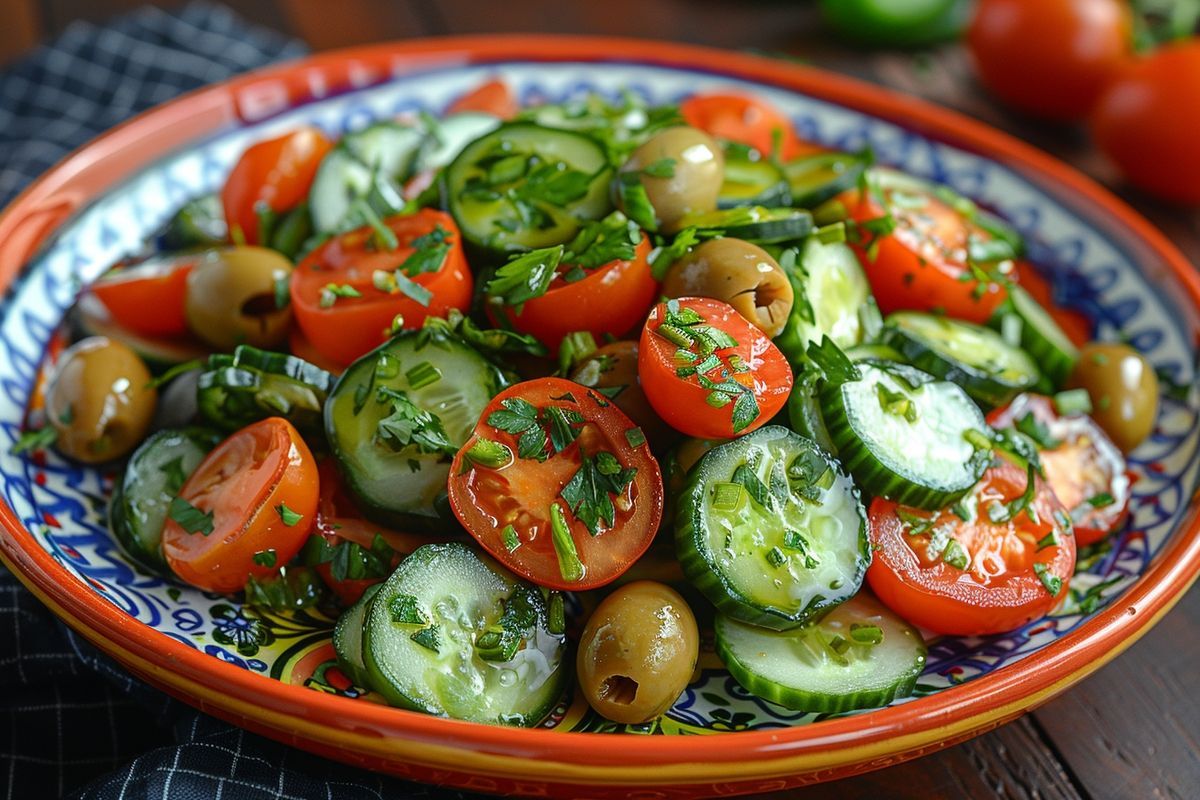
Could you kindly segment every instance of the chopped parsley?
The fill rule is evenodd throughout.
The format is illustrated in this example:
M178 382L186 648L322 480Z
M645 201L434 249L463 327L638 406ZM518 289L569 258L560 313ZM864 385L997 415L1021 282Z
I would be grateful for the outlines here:
M199 509L186 500L180 497L175 497L171 500L168 510L168 517L175 522L187 533L194 534L199 533L207 537L214 531L213 511L206 512Z
M165 476L164 490L169 494L173 495L177 494L182 488L187 479L187 475L183 468L183 459L181 455L161 465L158 470Z
M612 498L621 496L632 482L638 471L633 467L623 467L616 457L607 451L600 451L594 455L582 457L580 466L562 490L560 494L576 517L586 526L592 535L598 535L602 528L613 528L617 511Z
M456 454L458 448L450 442L439 417L413 403L405 392L381 385L377 390L377 403L391 406L391 413L379 421L375 434L375 441L395 451L414 446L421 452L448 455Z
M515 256L496 270L495 274L485 287L485 292L492 301L512 308L519 314L525 302L544 295L555 276L557 269L562 260L565 250L563 244L552 247L537 249Z
M448 238L451 234L439 224L431 231L415 238L410 242L413 252L401 263L397 269L411 277L421 274L435 272L440 268L451 248Z
M299 523L304 516L291 509L284 502L274 508L285 526L292 527Z
M897 517L905 528L906 535L915 536L922 535L930 532L934 526L937 520L936 516L928 518L902 507L897 507L896 512Z
M1031 438L1040 449L1051 450L1058 448L1063 442L1053 437L1047 425L1039 420L1032 412L1028 412L1017 420L1014 426L1016 430Z
M401 593L394 597L388 607L389 614L396 624L428 626L429 620L420 607L417 596L405 593Z
M436 625L431 626L414 632L410 637L412 641L424 648L437 653L440 646L440 628Z
M861 380L862 376L858 368L833 341L828 335L824 335L820 343L814 342L809 343L806 354L812 363L820 372L826 383L831 386L836 386L846 383Z
M273 548L261 551L257 551L252 558L253 562L257 565L269 568L275 567L277 562L277 553Z
M301 552L301 560L307 566L313 567L323 564L329 564L332 577L337 581L385 578L391 574L397 552L377 532L369 548L352 541L342 539L332 546L323 536L311 535Z
M577 410L551 405L540 409L522 398L512 397L501 401L501 408L489 414L486 420L488 425L518 437L517 447L520 458L531 458L543 461L548 457L547 446L552 447L555 453L560 452L576 440L579 434L578 426L584 425L584 417Z
M630 260L635 257L636 249L642 238L641 228L619 211L614 211L605 218L584 224L571 242L567 245L561 262L585 270L593 269L618 260ZM573 281L569 272L564 278L569 282ZM585 273L577 275L576 280L584 277Z

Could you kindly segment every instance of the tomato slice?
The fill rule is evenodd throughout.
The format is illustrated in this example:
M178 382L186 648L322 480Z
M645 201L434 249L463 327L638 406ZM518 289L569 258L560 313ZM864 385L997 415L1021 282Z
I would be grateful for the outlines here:
M772 154L778 141L780 159L787 160L823 149L797 138L791 123L783 113L763 100L739 94L697 94L680 103L680 112L687 123L716 137L749 145L764 154Z
M306 198L321 160L334 145L317 127L304 126L280 137L256 143L244 152L229 174L221 194L221 199L231 238L237 243L239 230L245 244L262 244L259 239L259 218L257 210L261 204L278 214L290 210Z
M378 248L376 230L366 227L338 236L315 250L298 265L291 275L291 293L296 321L312 346L330 361L344 366L383 342L394 319L402 315L404 328L420 327L428 315L445 316L450 309L467 310L474 285L463 253L459 231L450 215L431 209L424 209L407 216L392 216L383 222L397 236L397 249ZM376 287L375 271L393 273L407 263L408 280L417 288L391 291ZM440 262L431 261L411 267L423 254L444 252ZM330 296L331 289L340 293Z
M661 472L642 433L612 402L589 388L560 378L543 378L518 384L497 395L485 410L470 439L454 458L448 490L450 502L458 519L486 550L515 572L540 585L559 589L582 590L603 586L619 576L648 548L661 522L664 498Z
M1086 546L1099 541L1121 526L1128 517L1134 475L1128 471L1126 462L1121 452L1095 421L1085 415L1059 416L1051 399L1043 396L1026 394L1016 397L1009 406L993 411L988 418L989 425L1000 428L1011 427L1031 435L1038 445L1041 462L1049 485L1072 518L1077 546Z
M989 514L1025 494L1028 473L1009 463L992 466L958 509L966 508L971 521L965 521L951 508L933 513L907 508L883 498L875 498L868 511L869 524L875 555L867 574L872 589L885 604L907 620L935 632L952 635L980 635L1010 631L1051 611L1066 595L1068 582L1074 570L1076 547L1063 507L1049 487L1036 478L1030 507L1035 512L1036 521L1024 509L1006 521L993 521Z
M187 336L189 332L185 312L185 303L187 278L197 259L195 254L157 257L107 273L90 286L90 291L107 309L112 319L123 327L135 333L152 337Z
M771 419L785 405L794 380L787 360L770 339L729 305L716 299L691 297L671 300L655 305L642 331L638 354L638 373L647 399L662 419L679 431L698 438L728 438L753 431Z
M572 270L572 265L560 265L558 272L545 293L524 303L519 313L506 306L488 306L492 314L503 313L513 328L534 336L549 348L552 354L556 353L564 336L575 331L589 331L597 341L626 334L641 324L647 310L657 297L659 284L654 279L647 259L651 250L648 238L643 236L632 260L615 260L594 269L586 270L583 278L569 283L565 278Z
M881 311L885 314L901 310L939 311L953 318L981 324L986 322L1007 294L1000 282L977 279L968 265L968 246L971 241L985 242L995 238L931 192L904 183L903 190L892 186L881 186L883 206L872 191L851 190L840 197L854 222L863 223L891 214L895 222L895 229L889 234L874 238L867 234L867 241L854 245ZM1011 271L1011 262L1002 262L997 268Z
M508 84L500 79L492 79L453 101L446 110L446 115L465 112L480 112L492 114L504 120L512 119L520 111L517 99Z
M275 416L247 426L221 442L198 466L181 489L182 513L171 513L163 531L162 546L169 567L183 580L204 590L227 594L242 589L250 575L260 580L273 576L302 548L313 522L318 500L318 470L312 454L297 430L286 420Z

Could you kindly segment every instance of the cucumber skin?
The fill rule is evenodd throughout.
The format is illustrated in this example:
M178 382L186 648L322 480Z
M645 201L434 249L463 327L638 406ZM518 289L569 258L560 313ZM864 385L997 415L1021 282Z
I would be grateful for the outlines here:
M679 495L675 524L676 553L685 576L720 612L744 622L777 631L788 630L804 625L841 602L826 602L808 606L793 616L761 607L725 580L721 573L705 558L704 529L701 523L701 511L705 497L703 486L706 473L704 462L713 453L740 440L735 440L710 450L689 472L685 488ZM864 511L859 533L860 553L854 584L860 586L871 560L871 550ZM799 435L788 431L819 450L819 445ZM769 430L771 426L765 426L749 436Z
M891 347L900 354L905 362L935 377L958 385L972 398L986 406L993 408L1005 405L1018 394L1036 386L1040 375L1037 365L1030 359L1030 380L1019 383L1005 383L995 376L973 366L941 354L914 335L910 334L898 326L889 323L884 326L881 336L882 345ZM1008 343L1000 341L1001 346L1012 347ZM989 333L995 333L990 329L985 329Z
M822 417L843 467L851 474L864 492L872 495L885 497L900 504L928 510L939 510L965 496L979 481L991 460L991 451L976 451L968 463L973 480L961 489L948 490L919 485L911 479L896 473L876 459L867 446L861 442L849 422L841 386L830 387L823 384L819 390ZM868 358L865 363L888 363ZM913 368L906 368L911 372L923 374Z
M138 565L155 573L171 574L167 563L159 548L152 552L147 551L133 529L129 510L126 504L128 497L125 489L126 473L138 463L138 457L165 436L173 434L185 436L208 452L219 443L221 436L204 428L194 426L175 430L164 430L150 436L134 452L120 477L114 481L113 493L110 499L108 511L109 528L124 553Z
M339 667L345 675L351 679L355 685L361 688L373 689L365 663L352 662L345 654L342 644L346 636L358 636L359 654L361 659L365 619L370 610L370 604L382 585L378 583L368 587L356 603L340 615L335 625L333 636L333 642ZM357 630L350 629L356 622Z
M720 634L720 619L715 624L715 651L733 678L752 695L789 709L818 713L840 713L862 709L877 708L887 705L896 699L910 696L925 667L927 652L920 634L910 625L917 641L922 643L921 653L908 673L888 688L879 690L867 690L851 694L833 695L790 688L759 676L738 660Z
M1003 317L1010 312L1022 320L1020 342L1021 346L1037 363L1043 374L1044 381L1049 383L1039 386L1040 393L1051 393L1062 388L1078 362L1079 351L1059 328L1055 334L1062 339L1056 344L1040 330L1037 325L1030 324L1028 316L1018 310L1020 304L1028 304L1041 307L1022 287L1013 287L1010 291L1010 298L999 307L988 322L988 326L998 331L1003 330ZM1040 309L1046 317L1041 321L1058 326L1044 309ZM1070 347L1065 350L1061 345Z
M792 206L804 208L814 208L831 199L842 192L855 187L866 168L866 162L862 157L844 153L831 153L808 156L793 160L784 165L783 170L789 184ZM824 162L833 163L844 160L849 165L844 171L825 183L814 186L799 181L807 172L800 170L800 165L810 164L817 168L824 167Z
M810 376L796 382L790 395L786 407L790 427L799 434L813 441L828 454L835 454L836 450L823 421L820 412L818 399L816 395L816 380Z

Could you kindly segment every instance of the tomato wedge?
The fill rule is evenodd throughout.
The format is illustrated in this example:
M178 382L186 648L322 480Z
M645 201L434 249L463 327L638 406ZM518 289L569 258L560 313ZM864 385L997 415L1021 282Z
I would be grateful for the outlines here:
M187 278L197 260L196 254L157 257L109 272L92 284L90 291L108 310L112 319L126 329L138 334L153 337L185 336L189 334L185 311L185 303Z
M220 196L231 237L237 243L239 232L245 244L260 244L258 210L260 205L278 214L290 210L306 198L320 162L334 145L317 127L304 126L280 137L254 144L244 152L229 174Z
M520 109L517 99L508 84L500 79L491 79L475 89L459 97L448 106L445 112L446 116L464 112L479 112L491 114L506 120L515 117Z
M683 101L680 106L680 113L688 124L719 138L742 143L753 147L763 154L772 154L778 145L778 154L781 159L788 160L807 153L818 152L821 148L798 139L791 123L783 113L763 100L738 94L717 93L696 95Z
M290 421L275 416L247 426L224 440L199 464L174 501L162 536L163 552L172 571L187 583L208 591L228 594L242 589L250 575L260 580L275 575L303 546L314 519L318 498L318 470L311 452Z
M869 191L851 190L840 197L852 219L860 224L879 219L890 213L895 222L894 231L876 238L869 233L854 248L866 273L881 311L885 314L901 310L940 311L950 317L980 324L984 324L1007 295L999 281L980 280L968 265L968 247L971 242L987 243L994 237L930 191L904 180L902 188L890 185L890 180L879 188L882 199ZM992 269L1011 273L1012 262L1001 262Z
M581 279L569 283L564 277L572 271L571 265L562 265L545 293L524 303L519 313L506 306L488 306L493 315L501 312L516 330L533 335L555 354L564 336L575 331L589 331L597 341L629 333L644 319L647 310L657 297L659 284L654 279L647 259L651 250L648 238L644 235L631 260L615 260L586 272Z
M1006 632L1045 615L1065 597L1075 563L1076 547L1064 508L1047 485L1036 478L1028 510L1016 510L1009 504L1026 494L1027 471L1006 463L990 467L974 490L959 505L933 514L901 506L883 498L874 499L867 514L875 555L866 577L879 599L904 619L935 632L950 635L979 635ZM997 509L1013 518L992 521ZM963 520L953 509L964 511L971 521Z
M1121 452L1095 421L1085 415L1062 416L1057 413L1052 400L1048 397L1024 394L1017 397L1007 407L991 412L988 423L997 428L1011 427L1027 434L1037 443L1047 483L1071 516L1077 545L1082 547L1098 542L1121 526L1128 516L1134 475L1128 471L1126 462Z
M720 439L751 432L770 420L785 405L793 383L793 375L785 357L764 333L724 302L707 298L684 297L657 304L651 312L642 333L638 351L638 373L645 396L662 419L677 430L694 437Z
M312 346L328 360L344 366L383 342L394 319L402 315L404 328L420 327L428 315L443 316L451 309L467 310L474 285L463 252L458 229L450 215L431 209L424 209L408 216L392 216L383 222L396 238L396 249L378 245L378 233L369 226L338 236L312 252L291 273L291 294L296 321ZM393 283L377 284L377 271Z
M613 403L589 388L560 378L543 378L518 384L497 395L485 410L471 437L454 459L448 489L453 512L480 544L508 568L540 585L558 589L581 590L603 586L618 577L647 550L661 522L664 496L661 473L642 432Z

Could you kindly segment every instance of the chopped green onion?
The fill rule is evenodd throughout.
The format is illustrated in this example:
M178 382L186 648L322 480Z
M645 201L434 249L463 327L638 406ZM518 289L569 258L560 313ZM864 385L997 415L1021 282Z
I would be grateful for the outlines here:
M1105 492L1100 492L1088 498L1086 502L1091 506L1098 509L1107 507L1117 503L1112 494Z
M1054 403L1059 415L1068 416L1091 413L1092 409L1091 399L1086 389L1078 388L1057 393L1054 397Z
M498 469L506 467L513 462L513 452L506 444L485 438L477 438L470 448L463 454L464 460L472 466L479 466L491 469Z
M252 558L253 562L257 565L269 568L275 567L277 560L277 552L273 549L267 549L267 550L255 552Z
M1052 574L1042 562L1034 562L1033 569L1035 573L1048 593L1052 596L1057 596L1060 592L1062 588L1062 578Z
M565 611L565 604L561 592L553 591L550 592L548 613L547 618L547 629L550 633L558 635L563 634L566 628Z
M671 324L663 323L658 326L654 329L655 333L671 342L681 348L688 348L692 345L693 341L692 337L687 334L683 328Z
M1037 549L1039 550L1060 544L1060 540L1056 529L1051 529L1044 537L1037 542Z
M319 306L322 308L329 308L333 306L339 298L357 298L362 296L360 292L354 287L347 284L338 285L333 283L330 283L321 289L319 300Z
M844 243L847 237L846 226L844 221L837 221L817 228L813 233L822 244L831 244Z
M646 437L643 431L639 426L625 430L625 437L629 447L634 448L638 447L646 443Z
M729 404L731 398L725 393L718 391L711 391L706 398L706 403L711 407L719 409Z
M296 525L304 516L289 508L284 502L274 508L285 526L292 527Z
M712 507L717 510L724 511L734 511L741 507L746 493L744 486L738 483L727 483L723 482L715 485L713 489Z
M1001 328L1000 332L1003 339L1007 344L1018 349L1021 343L1021 336L1024 324L1021 318L1015 314L1006 314L1000 319Z
M783 565L786 561L787 557L779 547L772 547L766 554L766 559L771 566L777 568Z
M965 570L970 562L969 555L963 545L954 538L950 538L945 548L942 553L942 560L949 565L960 570Z
M568 374L579 364L596 352L597 344L592 334L588 331L575 331L564 336L561 342L559 352L559 374Z
M850 642L843 637L835 634L827 643L828 647L839 656L843 656L850 647Z
M879 626L856 623L851 623L849 632L851 638L856 644L871 645L877 645L882 643L883 639L883 631Z
M512 524L507 524L501 533L502 540L506 550L511 553L517 549L521 544L520 540L516 531Z
M410 388L416 390L429 386L441 380L442 376L441 371L429 362L425 361L409 369L405 374Z
M552 541L558 561L560 574L565 581L577 581L582 579L584 571L583 566L579 558L567 520L561 506L557 503L551 503L550 510Z

